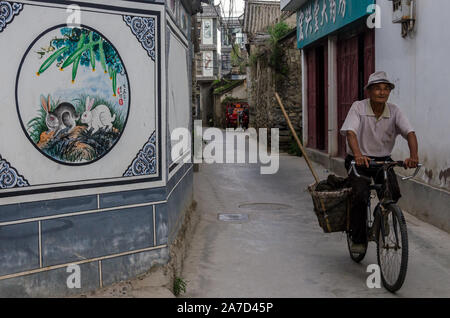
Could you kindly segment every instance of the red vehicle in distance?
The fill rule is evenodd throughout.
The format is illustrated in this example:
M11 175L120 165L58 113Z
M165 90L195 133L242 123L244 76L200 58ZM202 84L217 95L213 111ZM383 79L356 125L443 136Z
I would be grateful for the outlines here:
M225 117L226 119L226 128L237 128L241 127L244 129L248 129L249 123L249 108L248 103L244 102L236 102L227 104Z

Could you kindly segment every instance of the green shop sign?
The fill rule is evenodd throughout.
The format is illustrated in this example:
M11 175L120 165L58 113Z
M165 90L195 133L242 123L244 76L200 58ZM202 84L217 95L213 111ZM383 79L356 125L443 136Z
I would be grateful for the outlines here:
M298 48L300 49L358 19L375 11L374 4L375 0L310 0L297 11L297 36Z

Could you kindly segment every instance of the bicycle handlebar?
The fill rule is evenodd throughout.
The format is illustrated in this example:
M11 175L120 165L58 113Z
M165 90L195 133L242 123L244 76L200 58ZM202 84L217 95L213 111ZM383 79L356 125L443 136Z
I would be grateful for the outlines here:
M399 166L404 167L404 162L402 161L378 161L372 160L370 161L369 162L369 167L383 167L381 166L386 165ZM351 162L351 166L348 172L349 176L353 170L354 174L358 177L362 177L361 176L357 171L356 166L356 161L352 160ZM423 165L419 163L416 168L415 172L410 176L406 177L402 177L402 180L408 180L414 178L418 173Z

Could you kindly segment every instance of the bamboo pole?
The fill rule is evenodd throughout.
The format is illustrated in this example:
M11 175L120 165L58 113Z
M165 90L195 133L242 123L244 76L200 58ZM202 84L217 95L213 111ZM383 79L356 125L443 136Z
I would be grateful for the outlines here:
M316 182L316 184L320 182L319 178L314 169L309 158L306 153L301 143L297 134L294 129L290 120L287 114L280 98L277 92L275 92L275 95L278 102L280 106L285 118L292 133L301 151L314 178Z

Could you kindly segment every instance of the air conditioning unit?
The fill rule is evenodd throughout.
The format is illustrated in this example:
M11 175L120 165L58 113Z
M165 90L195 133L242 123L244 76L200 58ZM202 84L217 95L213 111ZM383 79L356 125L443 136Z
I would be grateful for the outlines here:
M412 5L413 0L391 0L393 3L393 9L392 22L395 23L400 23L407 22L414 19L413 14L413 3Z

